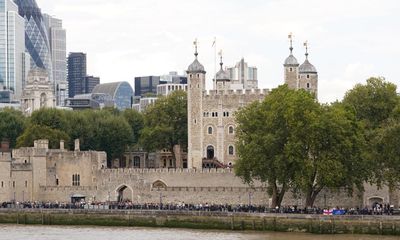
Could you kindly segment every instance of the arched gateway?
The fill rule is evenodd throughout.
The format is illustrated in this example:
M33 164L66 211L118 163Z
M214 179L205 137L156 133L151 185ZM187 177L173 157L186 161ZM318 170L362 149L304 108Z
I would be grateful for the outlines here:
M116 189L117 196L117 200L118 202L131 201L133 200L133 189L125 184L124 184L120 186Z

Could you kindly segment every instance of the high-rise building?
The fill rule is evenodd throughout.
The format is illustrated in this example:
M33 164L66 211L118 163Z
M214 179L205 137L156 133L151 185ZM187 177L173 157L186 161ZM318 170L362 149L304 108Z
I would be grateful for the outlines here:
M241 61L236 64L235 67L228 67L227 70L230 76L231 82L231 86L232 88L253 89L257 89L258 87L257 68L255 67L249 67L247 63L242 57Z
M73 98L75 95L82 94L86 93L85 88L85 80L87 75L86 54L84 53L78 52L74 52L69 54L68 59L68 76L69 94L69 98Z
M174 71L170 72L168 73L170 74L160 76L160 82L163 84L167 83L180 84L187 84L187 76L185 75L178 75L178 72Z
M46 28L49 39L51 55L52 58L53 76L54 85L56 93L57 105L60 106L64 106L65 100L68 96L67 95L68 88L67 79L67 73L66 50L66 31L62 25L62 20L58 19L47 14L43 14L44 23Z
M26 76L28 69L25 68L25 39L24 20L18 13L18 6L10 0L0 0L0 82L1 90L9 90L13 92L16 100L22 95L23 82Z
M157 87L160 83L160 77L158 76L147 76L143 77L135 77L135 96L137 97L142 96L142 97L150 94L151 95L156 95L157 93Z
M98 85L100 84L100 79L99 77L87 76L86 75L85 82L85 93L87 94L92 93L93 89Z
M41 11L37 4L35 0L13 0L18 5L18 9L19 15L25 19L25 45L26 51L30 54L31 60L30 62L31 68L40 68L45 69L48 73L51 82L53 81L52 74L52 61L51 57L50 44L48 36Z

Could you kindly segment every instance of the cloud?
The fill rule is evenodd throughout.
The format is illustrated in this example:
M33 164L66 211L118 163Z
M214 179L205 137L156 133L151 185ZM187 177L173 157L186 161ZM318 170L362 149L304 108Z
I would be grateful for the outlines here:
M181 72L193 61L193 39L197 37L200 42L200 59L208 73L208 82L211 83L214 67L214 50L211 46L213 39L217 37L217 47L224 49L224 65L233 65L243 57L247 60L250 65L258 67L260 87L271 88L283 83L283 62L288 54L287 34L293 31L295 35L295 55L301 63L304 59L302 43L305 39L310 41L310 61L319 69L320 79L320 98L324 101L333 101L342 97L345 90L352 86L348 81L363 81L367 75L375 75L384 74L389 80L399 84L398 79L390 79L400 75L400 70L397 66L397 57L400 53L397 41L400 36L398 29L400 6L396 0L338 0L329 2L318 0L251 0L247 1L237 0L222 1L204 0L149 0L145 1L131 0L36 0L43 11L61 18L67 31L67 41L68 51L82 51L88 53L88 73L100 76L102 82L121 81L128 81L132 84L135 76L146 75L159 75L174 70ZM352 67L358 69L358 74L350 76Z
M372 64L352 63L346 66L343 70L343 74L332 79L327 78L319 82L320 90L319 100L322 102L332 102L336 100L341 100L344 96L347 91L353 88L356 84L361 83L365 83L367 79L374 76L374 67Z

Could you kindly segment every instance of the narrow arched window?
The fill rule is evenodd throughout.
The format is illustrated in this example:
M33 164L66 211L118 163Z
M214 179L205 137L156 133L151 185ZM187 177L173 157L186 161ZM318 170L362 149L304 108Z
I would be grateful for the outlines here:
M213 133L213 128L212 127L208 127L208 134L212 135Z
M233 146L229 146L228 151L229 155L234 155L234 147Z
M229 129L229 134L234 134L234 130L233 126L230 126Z

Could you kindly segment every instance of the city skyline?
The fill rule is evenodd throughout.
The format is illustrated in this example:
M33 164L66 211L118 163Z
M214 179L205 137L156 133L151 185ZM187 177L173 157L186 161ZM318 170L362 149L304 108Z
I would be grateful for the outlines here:
M289 54L288 32L293 32L295 36L294 53L300 64L305 60L303 42L308 40L310 44L310 61L317 69L320 77L319 84L320 91L319 98L321 102L330 102L343 97L344 93L357 83L361 83L371 76L381 76L396 84L400 84L398 78L400 71L396 64L395 57L400 51L397 47L396 39L399 34L396 27L399 19L396 13L400 8L394 0L376 1L364 1L358 0L329 3L313 0L299 2L294 0L272 1L254 0L246 3L238 1L223 1L216 3L209 1L150 1L142 2L122 0L118 1L91 0L85 2L74 0L61 0L56 2L48 0L37 0L38 4L42 11L53 15L63 20L68 34L67 51L82 51L91 56L88 62L88 70L101 77L103 82L127 81L133 86L134 76L161 75L176 69L181 74L193 59L193 39L198 38L200 43L199 52L199 59L205 66L207 73L207 87L211 89L214 70L214 55L215 51L212 47L213 39L217 37L217 50L224 49L224 66L232 66L243 57L250 65L258 68L259 88L274 88L283 83L283 62Z

